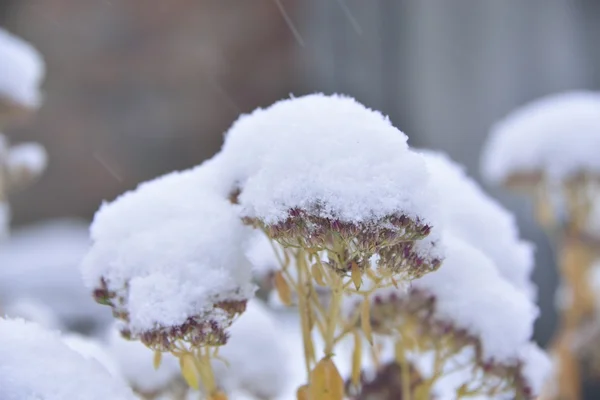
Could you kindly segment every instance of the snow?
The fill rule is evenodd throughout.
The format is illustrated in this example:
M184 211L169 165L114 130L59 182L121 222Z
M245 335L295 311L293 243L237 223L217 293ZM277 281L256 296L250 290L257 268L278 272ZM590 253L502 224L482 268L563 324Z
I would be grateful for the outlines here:
M50 329L58 329L62 328L61 322L53 310L47 305L38 300L26 298L19 298L7 304L3 304L0 308L1 312L8 317L13 318L17 318L36 323L45 328Z
M225 163L227 180L235 183L241 190L239 201L246 216L258 219L267 225L285 221L291 209L299 208L319 217L334 218L344 222L357 223L372 222L393 215L405 215L414 220L419 218L425 223L430 222L431 195L427 188L427 175L423 160L408 150L407 137L390 123L389 119L378 112L368 109L350 97L314 94L297 98L282 100L265 109L258 109L250 114L241 116L228 131L221 154Z
M523 377L530 387L533 393L537 394L541 393L545 383L552 374L553 367L552 362L548 354L541 349L534 343L530 343L520 348L520 359L523 363L522 370Z
M251 394L256 398L275 398L282 394L291 379L290 361L284 340L274 316L270 310L258 300L253 300L248 303L247 311L231 326L229 342L219 349L219 355L227 362L228 366L218 359L213 362L217 379L220 385L228 392L239 390ZM302 365L302 360L295 360ZM301 347L300 341L297 345Z
M154 330L180 326L189 318L198 318L202 321L215 321L220 328L226 328L231 321L214 305L222 301L245 301L253 295L254 287L251 281L251 269L243 254L242 245L250 230L243 225L236 209L227 199L228 191L220 182L215 163L211 161L191 170L172 173L143 184L102 207L97 213L90 230L94 244L84 259L82 269L86 285L91 288L98 288L103 279L109 292L116 294L119 310L127 313L129 321L124 323L123 329L130 331L135 337Z
M413 287L436 297L435 314L437 319L451 323L477 337L481 342L484 361L493 360L499 362L510 362L519 357L516 351L529 341L533 331L533 323L538 314L537 307L521 292L502 277L493 263L486 255L467 243L446 234L443 239L447 250L445 261L439 269L413 282Z
M62 339L65 344L74 351L78 353L86 359L96 360L110 375L116 379L121 379L121 373L118 365L102 342L95 339L78 334L70 333L62 336Z
M279 255L283 260L283 252L281 248L281 245L276 242L271 243L271 240L261 231L257 230L252 233L250 238L245 245L245 254L252 266L253 274L258 280L269 279L270 275L281 268L277 253L275 253L275 249L278 249Z
M0 28L0 58L2 62L0 66L0 98L5 98L15 103L28 107L38 107L41 101L40 85L45 73L44 63L41 55L31 44L5 30Z
M519 174L542 173L553 180L562 180L582 172L600 173L600 158L597 151L600 146L600 94L586 91L576 91L554 95L537 100L515 111L494 126L482 154L482 171L485 178L493 183L503 183L512 176Z
M18 178L20 175L37 176L41 174L47 165L47 154L44 148L40 144L34 143L20 143L22 144L13 145L10 149L7 160L7 165L10 176Z
M92 324L92 328L108 323L111 319L110 312L94 302L89 291L83 284L78 266L89 245L87 223L76 220L58 219L36 224L13 231L11 237L0 243L0 304L9 305L22 299L33 300L51 309L63 324L73 327Z
M531 281L531 274L534 267L533 245L519 238L519 231L514 217L496 201L484 192L474 180L467 176L463 167L455 163L442 153L421 150L430 174L431 184L438 193L439 203L439 208L445 229L451 231L452 235L465 241L488 256L492 260L502 276L531 298L535 297L535 287Z
M58 333L44 330L37 325L20 320L10 320L0 319L0 388L2 388L2 400L62 400L69 399L92 400L131 400L136 399L131 390L122 383L114 379L95 360L87 360L64 344Z
M160 393L165 390L172 382L180 377L179 361L169 353L163 353L161 363L158 369L153 367L154 352L139 342L127 340L122 337L116 328L112 328L109 332L106 339L106 349L108 353L116 363L121 374L128 381L132 388L140 393Z

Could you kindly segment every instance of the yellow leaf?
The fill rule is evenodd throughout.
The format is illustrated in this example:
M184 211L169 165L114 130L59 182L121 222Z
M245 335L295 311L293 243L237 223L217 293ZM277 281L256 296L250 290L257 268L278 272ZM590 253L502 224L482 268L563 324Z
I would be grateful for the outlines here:
M352 263L351 270L351 278L355 286L356 290L359 290L362 283L362 274L359 267L357 263L353 261Z
M188 385L195 390L199 390L198 370L196 368L192 354L186 353L179 358L182 375Z
M352 383L356 386L358 386L360 382L360 378L362 362L362 341L360 335L360 333L356 330L353 331L354 337L354 349L352 359L352 368L351 377Z
M373 340L371 323L370 318L370 303L368 297L365 297L361 305L361 328L365 334L365 336L370 344L373 345Z
M285 305L290 306L292 303L292 294L291 289L282 272L277 270L274 277L274 284L280 298Z
M162 360L162 352L158 351L155 351L154 354L153 363L154 369L158 369L160 367Z
M222 392L218 392L211 395L210 394L209 400L228 400L228 398L226 394Z
M310 393L310 400L344 400L344 381L339 372L334 362L329 358L324 358L317 364L311 373L310 386L309 395Z
M327 286L327 285L324 278L324 271L322 270L322 266L318 262L314 264L313 264L311 268L311 274L314 279L318 285L323 286Z
M307 385L302 385L304 386L300 386L297 391L297 400L310 400L309 386Z

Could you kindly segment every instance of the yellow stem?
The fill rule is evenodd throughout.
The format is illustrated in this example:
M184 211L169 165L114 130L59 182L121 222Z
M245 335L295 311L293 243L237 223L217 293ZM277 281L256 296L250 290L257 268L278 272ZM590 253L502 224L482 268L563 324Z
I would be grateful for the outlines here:
M341 318L341 305L343 293L343 283L340 277L334 274L331 274L331 297L329 307L329 313L326 323L325 346L324 351L326 356L332 356L336 340L335 334L337 327Z

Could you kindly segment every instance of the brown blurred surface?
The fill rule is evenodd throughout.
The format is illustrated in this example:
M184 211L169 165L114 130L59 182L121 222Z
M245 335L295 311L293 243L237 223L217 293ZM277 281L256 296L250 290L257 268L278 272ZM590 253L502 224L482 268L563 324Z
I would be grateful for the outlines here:
M241 2L186 0L21 0L4 3L3 17L9 29L35 44L46 60L45 103L31 123L6 131L12 141L36 140L45 145L50 155L49 170L37 185L11 199L16 223L58 216L90 216L103 199L110 199L139 182L172 170L186 168L199 163L219 149L223 133L239 113L269 104L293 91L295 84L292 59L295 43L294 38L275 3L270 0ZM293 12L296 0L283 1L288 12Z

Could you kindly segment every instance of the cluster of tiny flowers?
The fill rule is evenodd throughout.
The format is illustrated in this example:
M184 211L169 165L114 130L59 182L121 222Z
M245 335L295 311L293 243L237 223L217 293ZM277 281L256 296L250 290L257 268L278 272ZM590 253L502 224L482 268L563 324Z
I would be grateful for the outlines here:
M277 241L285 247L300 247L316 251L331 250L336 247L336 241L343 243L343 265L327 263L340 274L348 273L354 263L363 271L371 265L370 259L375 255L379 256L378 264L393 273L402 273L408 276L417 277L436 269L440 266L441 260L426 260L414 251L414 242L424 238L431 232L431 227L417 219L410 218L405 215L392 215L376 221L361 223L347 222L334 218L320 216L319 213L296 208L289 211L288 216L284 221L270 224L255 219L245 218L246 223L264 230L269 237Z
M196 348L203 346L220 346L226 344L228 337L227 330L236 318L244 312L246 308L247 300L224 300L215 303L212 310L201 315L192 316L186 319L184 323L174 326L157 326L153 329L138 333L134 333L128 328L129 314L125 306L125 297L114 291L109 290L105 280L101 279L99 287L93 291L94 299L100 304L110 306L114 317L121 322L120 331L125 338L139 340L151 349L159 351L173 351L178 349L178 343L183 342Z
M492 359L484 359L481 342L477 337L472 335L466 330L455 326L452 322L436 318L436 297L425 291L415 288L410 288L407 294L401 294L395 291L386 292L374 295L371 303L370 320L373 332L388 336L393 334L403 327L409 327L414 330L414 336L433 343L443 339L451 339L453 353L458 354L467 347L474 349L473 367L480 371L489 387L490 392L498 393L513 392L517 399L530 399L533 394L531 389L525 381L522 372L522 364L519 360L509 364L496 362Z

